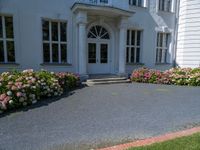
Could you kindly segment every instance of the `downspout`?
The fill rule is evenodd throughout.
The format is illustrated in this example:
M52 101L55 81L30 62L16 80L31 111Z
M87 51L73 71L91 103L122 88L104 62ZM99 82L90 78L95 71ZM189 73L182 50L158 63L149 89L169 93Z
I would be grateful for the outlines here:
M177 0L176 7L176 9L175 16L176 14L175 19L175 23L174 38L174 54L173 63L173 67L177 67L177 60L176 62L177 56L177 48L178 34L179 24L179 20L180 6L180 0Z

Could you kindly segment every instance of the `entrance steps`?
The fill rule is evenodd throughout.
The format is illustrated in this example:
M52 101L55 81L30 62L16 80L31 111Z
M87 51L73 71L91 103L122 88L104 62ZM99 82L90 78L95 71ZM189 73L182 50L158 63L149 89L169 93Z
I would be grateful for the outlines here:
M128 77L124 77L113 75L99 75L95 76L94 75L90 76L88 80L84 83L82 83L88 86L100 85L107 84L116 84L125 83L129 83L131 82L130 79L126 78Z

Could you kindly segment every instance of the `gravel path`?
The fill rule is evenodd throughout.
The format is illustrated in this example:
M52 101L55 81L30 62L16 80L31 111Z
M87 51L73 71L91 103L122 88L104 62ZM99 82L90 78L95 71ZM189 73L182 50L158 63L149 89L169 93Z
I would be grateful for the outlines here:
M39 107L38 103L35 107L25 110L0 116L0 150L81 150L99 147L109 146L118 143L122 143L136 139L140 139L154 136L169 132L200 125L200 87L185 87L147 84L139 84L135 83L133 84L103 85L88 87L74 91L72 95L56 100L51 100L47 102L41 102Z

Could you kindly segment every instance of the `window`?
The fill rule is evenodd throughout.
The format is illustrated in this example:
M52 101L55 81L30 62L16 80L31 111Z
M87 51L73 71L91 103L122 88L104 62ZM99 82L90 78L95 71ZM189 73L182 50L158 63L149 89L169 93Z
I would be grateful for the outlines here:
M66 22L56 21L44 20L42 21L43 35L43 59L44 63L67 63L67 24Z
M108 4L108 0L100 0L100 3Z
M11 63L15 62L15 52L14 39L13 22L13 17L9 16L4 16L0 15L0 62L3 63Z
M140 55L141 45L140 47L141 43L141 31L137 30L128 30L127 33L127 40L126 55L126 62L129 63L139 63L140 61Z
M169 44L169 40L170 34L168 33L158 33L157 36L157 43L156 58L156 63L167 63L167 55Z
M172 6L172 0L159 0L159 10L164 11L170 12L171 10L171 6L172 8L171 4Z
M142 7L143 0L129 0L129 5L137 6Z

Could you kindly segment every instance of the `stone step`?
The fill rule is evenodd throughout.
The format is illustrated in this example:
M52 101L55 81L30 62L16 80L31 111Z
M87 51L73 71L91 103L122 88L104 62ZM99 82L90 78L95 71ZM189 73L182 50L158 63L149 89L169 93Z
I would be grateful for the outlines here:
M127 80L127 78L125 77L119 77L117 78L108 78L94 79L88 79L87 82L99 82L110 81L114 81Z
M92 82L88 82L88 81L82 84L89 86L99 85L110 84L119 84L124 83L128 83L132 82L128 79L125 79L121 80L108 80L104 81Z

